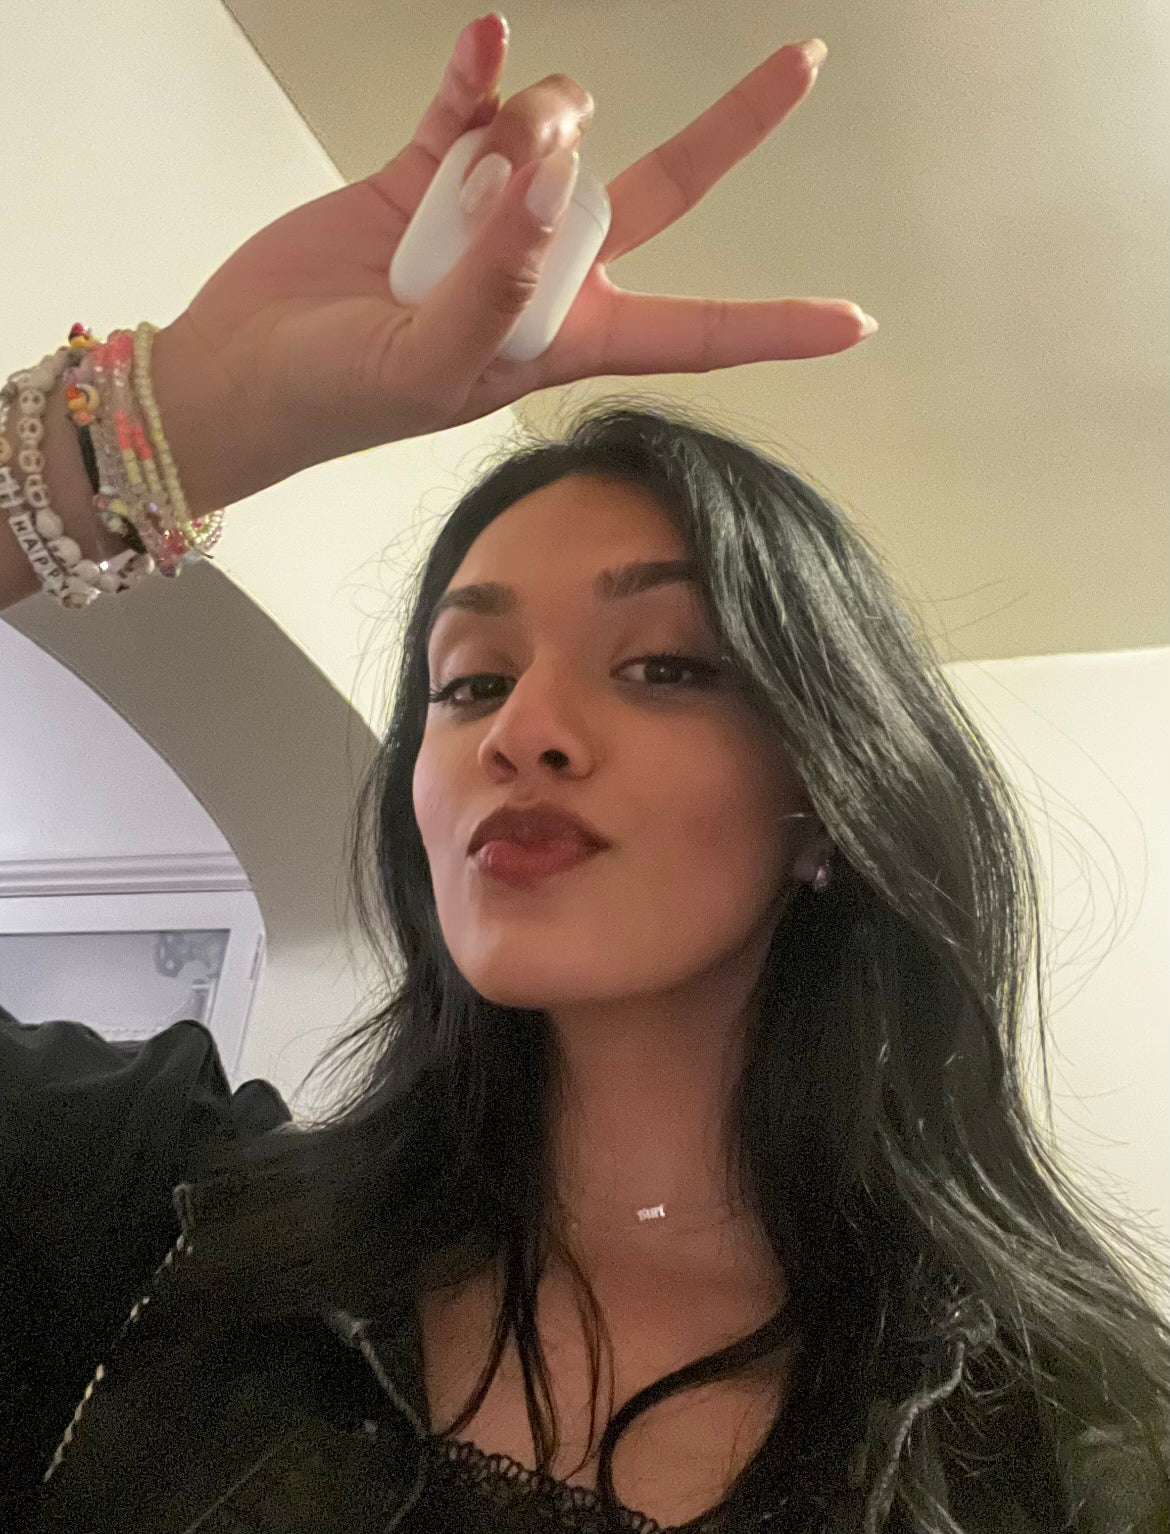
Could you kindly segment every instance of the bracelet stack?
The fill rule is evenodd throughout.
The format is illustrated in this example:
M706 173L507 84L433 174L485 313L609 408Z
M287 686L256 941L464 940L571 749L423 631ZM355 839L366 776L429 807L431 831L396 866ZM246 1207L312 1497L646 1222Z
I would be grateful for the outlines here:
M0 508L45 592L69 609L86 607L99 596L130 590L156 569L166 576L176 577L187 563L209 555L222 530L223 512L192 518L166 438L149 376L155 326L145 321L134 331L116 331L102 344L80 323L71 328L67 344L35 367L15 372L0 391ZM65 399L91 485L95 512L102 526L122 542L121 552L101 562L87 559L49 503L41 447L47 398L65 374ZM16 438L16 461L25 474L23 488L11 469ZM20 410L10 433L8 417L14 403Z

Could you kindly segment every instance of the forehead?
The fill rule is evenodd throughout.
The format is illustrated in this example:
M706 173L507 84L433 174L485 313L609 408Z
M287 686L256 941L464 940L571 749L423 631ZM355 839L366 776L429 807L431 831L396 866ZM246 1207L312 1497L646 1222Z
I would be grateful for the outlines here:
M475 579L518 579L528 571L585 580L601 565L636 558L681 558L685 552L681 536L659 499L649 489L598 475L569 475L534 491L512 504L481 532L470 547L450 584Z
M688 557L681 536L655 496L643 488L593 476L570 476L516 501L479 535L432 611L428 627L428 638L445 613L455 610L497 617L510 615L527 604L545 603L560 611L566 603L615 603L655 589L675 591L671 603L684 605L701 615L698 572Z

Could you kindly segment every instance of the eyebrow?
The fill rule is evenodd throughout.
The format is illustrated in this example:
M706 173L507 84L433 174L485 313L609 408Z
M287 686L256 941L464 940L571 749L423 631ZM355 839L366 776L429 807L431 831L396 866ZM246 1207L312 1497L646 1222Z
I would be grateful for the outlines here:
M594 596L601 601L613 601L668 584L681 583L698 584L698 570L692 562L680 560L634 562L618 568L599 572L593 582ZM428 643L439 618L445 612L456 608L487 616L509 616L516 612L520 602L514 588L498 582L486 582L466 585L450 589L439 598L429 620L426 637Z

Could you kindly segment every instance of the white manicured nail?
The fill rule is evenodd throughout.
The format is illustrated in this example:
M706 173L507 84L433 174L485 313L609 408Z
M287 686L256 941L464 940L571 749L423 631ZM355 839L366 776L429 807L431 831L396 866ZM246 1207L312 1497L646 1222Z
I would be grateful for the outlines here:
M491 153L483 158L476 166L464 184L459 197L459 205L465 215L472 216L500 193L507 184L512 174L512 166L509 160L500 153Z
M579 157L576 150L563 147L543 159L526 195L527 208L543 227L552 227L567 207L571 197L577 176Z

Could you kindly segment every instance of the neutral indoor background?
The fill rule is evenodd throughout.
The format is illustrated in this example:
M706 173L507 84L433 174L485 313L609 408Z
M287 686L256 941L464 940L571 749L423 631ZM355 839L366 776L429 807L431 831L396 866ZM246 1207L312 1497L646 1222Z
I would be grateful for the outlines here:
M632 289L757 299L791 294L851 298L880 320L880 336L845 356L660 380L675 397L700 399L746 435L783 449L815 473L831 466L832 491L874 530L958 658L981 658L1129 648L1170 642L1170 519L1167 515L1170 178L1166 9L1140 0L970 4L970 0L793 0L514 0L501 8L512 28L503 96L558 70L575 77L596 99L581 158L604 182L683 126L781 44L819 35L830 51L810 97L681 222L614 265L615 279ZM322 7L283 0L228 0L230 10L346 181L377 170L410 132L471 9L455 0L411 4L348 0ZM532 397L519 410L544 426L565 404L614 387L612 378Z
M606 379L537 397L471 426L317 467L232 509L217 563L73 616L35 597L6 617L143 735L208 812L255 890L267 926L269 965L236 1080L266 1075L291 1099L317 1054L365 998L343 907L343 840L354 784L384 718L402 586L452 500L525 422L548 426L576 401L617 390L699 402L734 430L781 456L847 510L881 547L1026 799L1044 869L1058 1148L1103 1194L1170 1235L1170 593L1167 500L1168 15L1149 5L906 3L695 4L693 0L522 1L505 9L513 32L505 92L562 69L591 89L598 107L582 159L605 179L688 121L778 45L819 34L831 51L810 99L685 220L614 267L630 287L747 298L796 293L853 299L880 319L878 336L840 356L687 378ZM1 377L55 349L78 318L101 334L147 317L165 326L233 249L281 213L375 168L404 144L430 98L466 13L441 0L421 9L404 1L204 0L111 0L81 9L60 0L9 0L0 133L19 149L0 162ZM8 800L3 878L16 881L46 843ZM76 72L120 83L79 119ZM84 774L86 761L65 693L59 746ZM0 722L0 747L25 725L19 700Z

